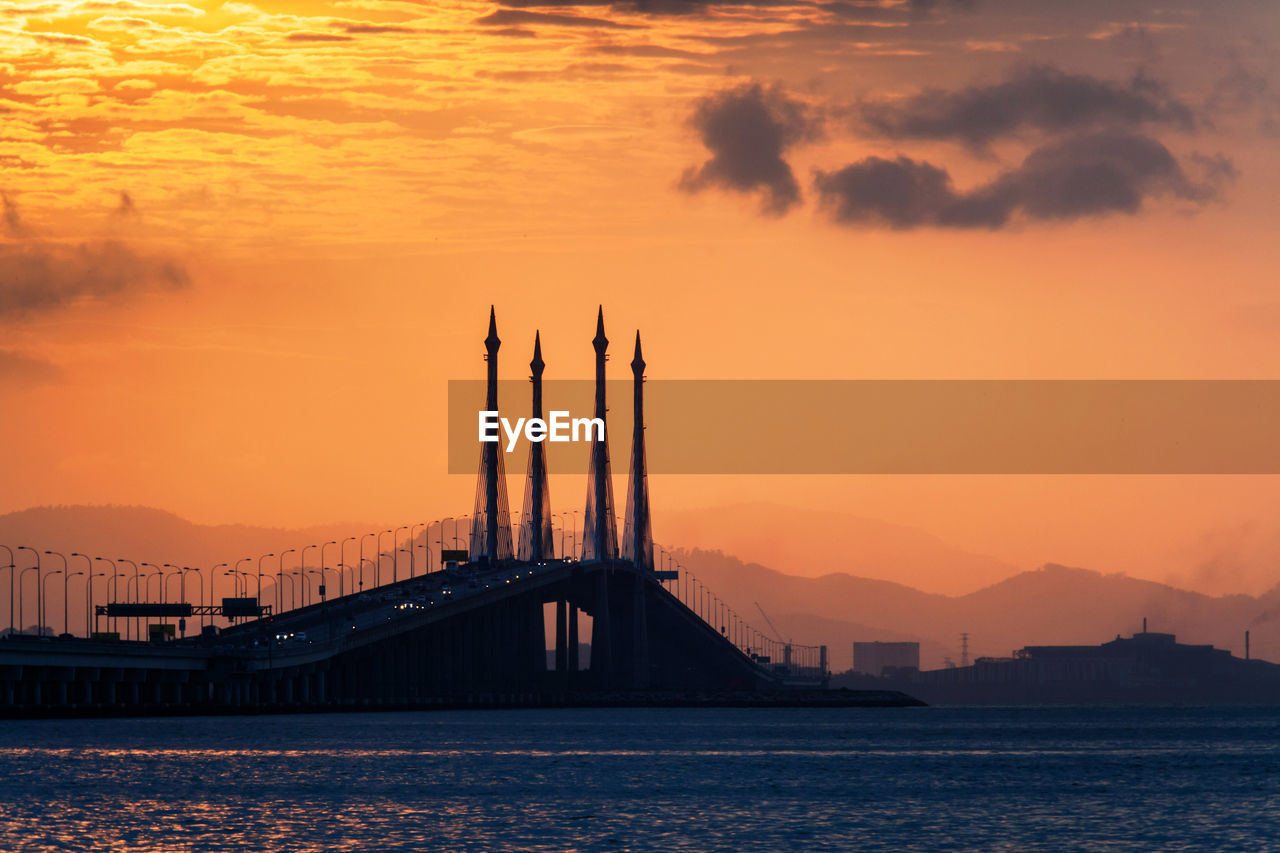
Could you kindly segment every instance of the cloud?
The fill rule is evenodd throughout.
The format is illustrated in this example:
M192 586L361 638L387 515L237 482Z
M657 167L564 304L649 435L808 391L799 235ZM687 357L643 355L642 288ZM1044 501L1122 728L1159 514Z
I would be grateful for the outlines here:
M927 89L903 100L863 102L854 108L855 125L861 130L895 139L957 140L979 149L994 140L1030 129L1048 133L1156 123L1191 129L1198 124L1191 108L1168 93L1160 83L1138 74L1125 85L1084 75L1066 73L1053 67L1040 65L1017 68L1002 82L953 90Z
M1234 171L1224 157L1204 158L1206 179L1199 183L1190 180L1174 156L1160 141L1137 134L1093 133L1046 144L1030 152L1022 164L969 191L956 190L946 169L903 156L892 159L871 156L833 172L817 172L814 185L823 206L836 221L847 224L885 225L899 230L928 226L954 228L1000 228L1018 216L1041 221L1065 221L1114 213L1137 213L1152 196L1172 196L1201 206L1217 197L1222 184Z
M812 139L820 133L821 123L804 103L794 100L777 87L764 88L760 83L750 83L709 95L697 101L690 123L713 156L700 166L687 169L678 184L683 191L694 193L713 187L745 193L761 192L764 213L779 216L800 201L800 190L790 166L783 156L790 146Z
M634 26L599 18L547 12L536 12L517 9L501 9L476 19L476 23L488 26L501 26L505 27L534 24L539 24L574 27L587 27L617 29L636 29Z
M191 280L185 266L170 258L142 253L118 240L107 240L71 245L41 240L32 236L13 200L7 195L0 194L4 207L4 230L11 240L0 243L0 323L56 310L83 301L107 300L139 292L180 289L188 285ZM135 209L131 197L122 191L117 215L131 216Z
M63 375L62 370L57 365L42 359L34 357L20 351L8 349L0 349L0 385L32 385L61 379Z

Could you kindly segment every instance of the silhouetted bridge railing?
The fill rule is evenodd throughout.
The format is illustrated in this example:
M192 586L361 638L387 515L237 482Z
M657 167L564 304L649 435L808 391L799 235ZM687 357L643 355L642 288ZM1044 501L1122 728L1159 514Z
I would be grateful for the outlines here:
M705 594L704 588L680 570L640 571L629 563L554 560L535 564L512 562L451 568L325 600L230 627L219 634L154 643L14 637L0 643L0 702L9 709L86 711L196 710L439 705L478 702L523 704L549 702L584 691L735 690L822 685L826 671L805 664L812 651L793 648L791 661L771 659L760 636ZM558 615L580 612L589 636L589 660L579 660L576 628ZM548 662L548 634L555 638L556 656Z

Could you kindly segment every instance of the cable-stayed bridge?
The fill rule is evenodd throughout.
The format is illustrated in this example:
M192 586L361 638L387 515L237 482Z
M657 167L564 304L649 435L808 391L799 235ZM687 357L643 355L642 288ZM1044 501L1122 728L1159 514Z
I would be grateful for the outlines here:
M245 710L354 707L556 703L570 697L651 691L751 691L826 685L826 647L792 645L758 631L652 540L643 431L643 360L638 332L633 360L635 420L622 535L618 535L607 441L593 441L581 532L576 512L552 513L548 494L546 460L540 444L531 451L522 511L511 522L502 452L496 443L483 444L472 515L404 526L222 563L206 569L8 545L10 579L10 632L0 643L0 707L11 713ZM492 311L486 340L488 410L497 411L497 321ZM596 329L596 417L606 416L604 370L607 345L601 311ZM535 339L532 373L534 416L541 416L541 340ZM85 592L83 621L68 612L69 581L78 576ZM33 581L37 594L35 620L14 611ZM61 587L62 614L49 612L49 584Z

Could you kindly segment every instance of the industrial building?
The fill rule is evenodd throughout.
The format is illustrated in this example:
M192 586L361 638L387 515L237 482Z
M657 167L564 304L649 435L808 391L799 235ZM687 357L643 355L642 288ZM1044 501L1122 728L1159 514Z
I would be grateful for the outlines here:
M919 642L892 642L870 641L871 642L853 642L853 670L858 673L879 677L918 671L920 658Z

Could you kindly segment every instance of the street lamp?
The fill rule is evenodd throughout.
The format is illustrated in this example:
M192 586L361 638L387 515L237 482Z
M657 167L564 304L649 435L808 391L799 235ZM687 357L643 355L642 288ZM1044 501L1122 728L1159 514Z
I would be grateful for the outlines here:
M124 558L117 558L117 562L128 563L133 567L134 573L134 580L135 604L139 601L138 596L140 595L139 576L139 569L138 564L131 560ZM134 634L136 640L138 632L138 625L137 616L134 619ZM129 625L128 620L126 620L126 631Z
M445 517L440 520L438 529L439 535L438 541L440 554L440 565L443 569L443 555L445 540L444 535L445 521L454 521L454 517Z
M95 632L91 629L96 626L96 614L93 613L93 578L98 577L108 577L108 573L104 572L100 572L90 574L86 581L86 589L87 593L86 604L86 616L85 620L86 630L86 637L91 638Z
M414 532L418 526L424 527L424 550L427 546L426 522L420 522L414 524L409 527L409 544L410 566L410 579L416 575L416 567L415 546L416 536Z
M279 554L278 571L278 577L282 584L284 576L284 558L286 554L298 552L293 548L289 548ZM277 590L278 611L283 613L283 590L282 587ZM296 599L293 595L293 588L292 581L290 581L290 588L291 592L290 599L291 609L296 608Z
M14 559L14 553L8 546L0 544L6 551L9 555L10 583L10 634L14 634L14 598L16 565Z
M317 569L306 569L307 574L320 574L319 587L322 592L325 588L325 582L324 567ZM309 594L310 586L304 582L304 599L309 606ZM325 598L325 594L320 594L321 601L323 602Z
M22 613L23 607L22 595L23 591L23 585L25 581L25 575L32 571L37 572L37 590L39 596L39 577L40 565L28 567L19 572L18 593L19 593L18 610L18 619L20 624L24 621ZM25 633L24 629L19 633Z
M321 583L324 586L325 580L324 572L327 566L326 555L326 550L327 546L337 544L336 540L331 540L320 545L321 567L322 576ZM326 596L322 596L323 599Z
M380 586L380 570L381 560L385 552L381 543L381 535L390 534L393 536L393 551L394 549L395 532L391 529L378 532L377 541L377 567L375 571L375 586Z
M369 558L361 557L360 568L360 589L363 590L363 567L365 563L368 563L374 567L375 571L375 588L376 586L376 573L379 565Z
M37 574L37 612L38 624L40 620L40 576L41 564L40 553L34 548L27 546L18 546L17 551L28 550L34 555L35 561L35 567ZM26 570L21 573L19 581L19 593L21 593L21 584L22 576L25 576ZM19 618L21 615L21 600L19 606ZM22 621L21 617L18 621Z
M49 579L56 575L64 574L64 570L55 570L45 575L42 580L37 574L38 587L42 593L39 599L38 604L40 611L38 632L38 636L43 637L46 623L45 614L45 606L47 602L47 584Z
M117 567L115 562L107 558L96 557L92 558L95 562L99 561L111 564L111 572L109 576L107 594L109 600L115 595L116 585ZM111 629L111 623L108 623L108 628ZM112 603L108 600L108 604Z
M200 594L200 603L202 608L205 605L205 601L200 569L197 567L184 567L181 568L182 574L182 592L183 604L187 603L185 588L185 580L188 573L193 572L197 573L196 587ZM185 627L182 634L185 636Z
M45 550L44 554L52 556L56 556L60 558L62 562L62 568L61 572L64 576L64 582L65 580L65 576L68 570L68 565L66 556L59 552L49 550ZM46 608L42 605L41 609L42 617L43 618ZM64 603L65 605L66 588L64 584Z
M86 576L86 571L79 571L64 575L64 634L71 635L69 628L69 614L68 601L69 581L70 577L79 576Z
M258 560L257 581L257 591L258 605L261 606L261 581L263 576L262 569L262 564L263 560L269 557L274 557L275 553L270 553L259 556ZM280 609L281 591L278 584L276 591L277 603L277 613Z
M207 624L213 625L213 617L212 608L216 597L214 591L214 583L218 568L226 568L229 564L225 562L214 565L211 569L209 588L209 594L207 603L210 608L210 612L207 617Z
M345 544L350 541L357 541L361 538L357 536L352 536L341 540L340 547L340 557L339 562L340 566L345 568ZM339 572L340 586L340 596L343 586L343 582L342 571Z
M361 562L361 568L360 572L361 576L361 589L363 589L363 561L365 558L364 540L369 537L376 537L378 534L371 532L360 536L359 547L359 554ZM376 584L376 575L375 577L375 586Z

